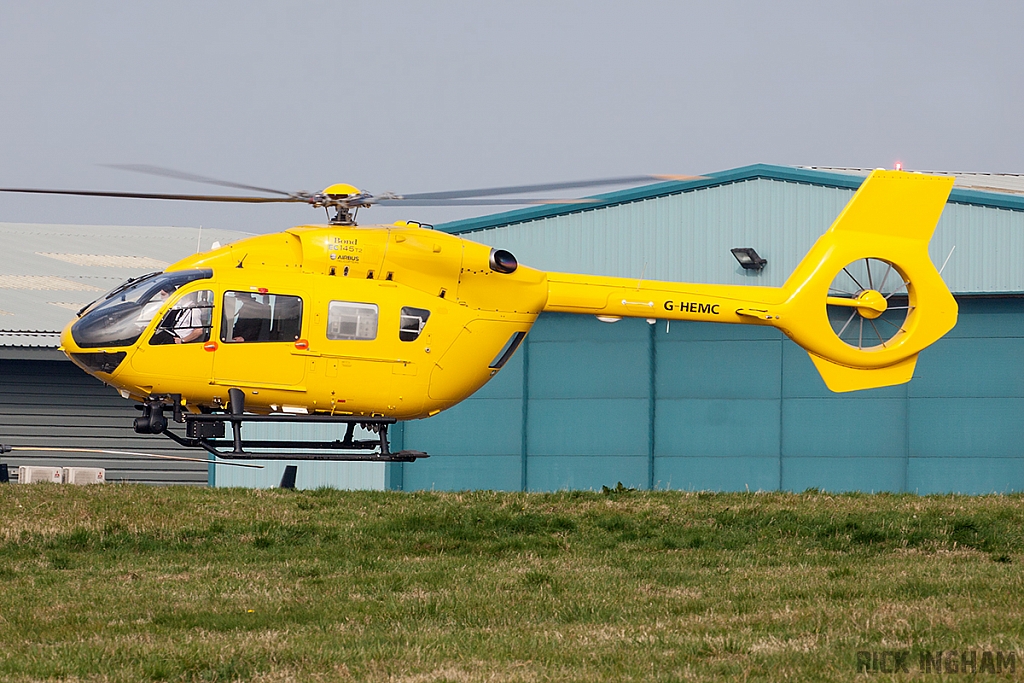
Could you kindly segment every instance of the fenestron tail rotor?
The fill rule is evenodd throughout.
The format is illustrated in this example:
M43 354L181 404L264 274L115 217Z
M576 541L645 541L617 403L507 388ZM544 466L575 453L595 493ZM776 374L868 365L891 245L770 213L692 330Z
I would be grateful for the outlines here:
M898 335L906 333L908 320L913 311L910 295L912 284L893 262L879 258L863 258L848 264L836 276L830 285L826 302L829 320L837 336L848 345L859 350L871 350L885 347L897 340Z
M829 388L836 392L895 385L910 380L920 351L931 345L956 324L957 304L928 255L928 244L952 187L952 178L877 169L871 174L827 232L821 236L784 286L791 296L782 312L783 326L789 336L806 350Z

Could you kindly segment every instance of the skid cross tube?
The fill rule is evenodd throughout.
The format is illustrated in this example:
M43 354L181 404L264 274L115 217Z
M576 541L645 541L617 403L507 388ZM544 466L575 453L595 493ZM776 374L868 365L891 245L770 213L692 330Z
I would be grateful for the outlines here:
M184 411L182 397L177 394L152 396L138 407L143 413L135 422L135 432L147 434L163 434L185 448L202 449L216 458L237 459L408 462L427 456L424 452L409 450L391 453L388 441L388 427L398 421L394 417L315 414L284 414L264 415L244 414L245 395L240 389L232 388L229 392L229 402L224 412L193 414ZM346 424L344 439L331 441L311 441L257 440L246 443L241 435L243 422L308 423L323 423ZM173 410L173 421L186 426L186 436L182 437L169 430L165 410ZM353 439L355 427L360 424L371 428L377 434L375 439ZM224 439L226 422L231 424L231 439ZM270 452L246 452L246 447L273 450ZM377 451L363 454L341 453L347 450Z
M186 439L166 430L163 434L180 445L190 448L200 448L217 458L228 460L296 460L371 462L412 462L419 458L429 457L426 453L406 450L396 452L355 454L351 453L337 454L298 451L286 452L243 452L239 454L229 451L218 450L217 444L204 439ZM265 444L283 443L294 447L294 442L258 442L252 442L251 447L261 447ZM325 445L317 442L301 443L305 447L318 448ZM374 444L362 448L375 448L379 443L372 441L355 443Z
M208 414L184 414L182 421L187 422L231 422L236 420L240 422L309 422L332 423L373 424L389 425L398 422L394 417L370 417L350 415L304 414L284 414L264 415L246 414L237 416L229 414Z
M379 416L370 417L350 415L295 414L255 415L244 413L244 392L233 388L229 390L229 403L225 413L188 414L180 410L181 397L173 396L150 399L144 407L143 426L150 433L161 433L184 447L200 448L217 458L231 459L306 460L339 461L411 462L418 458L429 457L424 452L407 450L392 454L388 441L388 426L397 422L395 418ZM331 441L312 441L258 440L245 442L242 437L242 422L307 423L323 423L346 424L344 439ZM166 421L160 422L163 408L174 406L174 421L186 424L186 437L182 437L166 429ZM356 424L371 426L377 434L377 439L353 439ZM315 452L295 450L296 447L323 451L363 450L377 452L364 454ZM225 422L231 424L231 440L223 439ZM247 452L246 447L274 449L273 452Z

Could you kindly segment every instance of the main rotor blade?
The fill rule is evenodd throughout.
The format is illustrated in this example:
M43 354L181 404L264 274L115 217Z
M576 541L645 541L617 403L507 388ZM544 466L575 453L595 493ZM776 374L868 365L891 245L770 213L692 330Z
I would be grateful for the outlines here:
M222 180L210 177L147 164L100 164L104 167L150 175L180 179L195 182L266 193L288 196L293 194L284 191Z
M139 457L146 457L179 461L206 463L263 469L262 465L232 462L221 460L212 460L204 458L196 458L139 452L104 449L65 447L49 447L15 446L10 449L16 451L59 452L105 454Z
M153 199L189 201L224 202L247 203L308 203L306 199L299 197L257 197L173 194L97 191L71 190L57 190L26 188L0 188L0 192L83 196L125 198Z
M410 200L465 198L512 194L525 194L539 192L611 185L635 184L654 180L669 181L699 180L704 176L666 175L640 175L579 181L486 188L471 190L411 194L400 195L403 199Z
M57 195L190 201L245 203L254 204L277 203L311 203L307 197L260 197L147 193L74 190L56 190L29 188L0 188L0 192ZM340 199L336 204L356 207L373 204L392 204L408 206L481 206L571 204L592 204L601 201L596 199L562 198L541 199L533 198L437 199L410 200L391 198L377 200L371 197L368 201L358 199L350 202Z
M584 198L545 198L541 199L533 198L511 197L509 198L455 199L418 199L410 200L394 198L377 200L372 199L364 204L375 205L395 205L415 207L420 206L493 206L524 205L555 205L578 204L587 205L600 203L600 199Z

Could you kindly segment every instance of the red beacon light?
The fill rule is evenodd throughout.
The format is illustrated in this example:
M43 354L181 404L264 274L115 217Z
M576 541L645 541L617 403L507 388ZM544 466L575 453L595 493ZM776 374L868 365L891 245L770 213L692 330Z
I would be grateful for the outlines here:
M902 162L897 161L894 166L894 170L901 171L903 170L903 166Z

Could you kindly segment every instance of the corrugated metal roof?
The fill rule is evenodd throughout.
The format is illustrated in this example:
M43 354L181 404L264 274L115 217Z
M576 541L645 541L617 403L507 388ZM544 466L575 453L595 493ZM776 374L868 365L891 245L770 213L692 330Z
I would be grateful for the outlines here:
M440 225L437 229L468 235L471 239L512 251L522 263L545 270L687 282L780 286L821 233L827 229L858 187L867 171L837 171L758 165L708 175L697 181L663 183L600 195L600 203L582 209L577 206L534 207ZM949 259L942 276L955 294L1024 293L1024 262L1018 256L1024 252L1024 197L1007 192L990 192L955 186L929 249L932 259L939 267ZM734 247L753 247L770 263L761 273L741 269L729 251Z
M59 344L60 331L14 330L0 330L0 346L35 347L56 348Z
M0 335L0 347L57 347L59 332L80 308L129 278L157 270L217 241L223 244L243 238L246 234L234 231L169 227L84 226L0 223L0 252L6 256L0 263L0 308L3 312Z
M99 254L78 254L37 252L37 255L44 256L76 265L121 268L162 270L171 264L163 261L143 256L109 255Z
M103 291L98 288L81 282L76 282L59 277L44 275L6 275L0 274L0 289L31 290L83 291Z
M919 172L936 175L950 175L955 178L954 186L958 188L971 189L980 191L1024 195L1024 174L934 171L928 170ZM845 167L807 166L806 169L855 175L865 177L872 169Z

